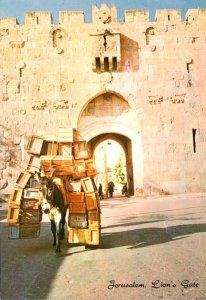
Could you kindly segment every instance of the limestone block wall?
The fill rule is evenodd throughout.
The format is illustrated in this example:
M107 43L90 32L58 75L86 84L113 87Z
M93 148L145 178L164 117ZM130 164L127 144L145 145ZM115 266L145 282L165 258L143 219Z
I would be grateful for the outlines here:
M0 150L0 192L9 192L18 172L28 160L25 151L28 137L34 134L42 134L55 131L59 127L78 127L79 119L89 102L107 91L117 93L127 102L132 114L128 121L130 129L139 136L143 169L141 179L137 180L138 184L135 189L143 188L148 193L202 192L206 190L206 166L205 162L206 144L206 86L205 82L206 74L206 10L189 10L184 21L181 20L179 10L157 10L155 22L150 22L148 12L139 10L125 11L125 20L122 24L117 22L115 5L111 9L104 5L99 9L93 6L93 23L85 24L83 12L59 12L59 24L53 24L51 14L46 12L34 12L25 14L25 23L20 25L16 19L0 19L0 123L1 127ZM100 68L97 72L99 62L97 54L101 57ZM139 155L133 149L133 159ZM135 164L134 173L137 172L138 165ZM124 119L123 111L121 118ZM95 123L93 129L95 133Z

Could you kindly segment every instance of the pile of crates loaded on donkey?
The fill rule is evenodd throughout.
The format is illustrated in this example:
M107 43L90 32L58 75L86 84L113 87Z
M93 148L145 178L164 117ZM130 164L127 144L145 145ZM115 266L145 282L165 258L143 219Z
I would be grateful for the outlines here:
M94 162L88 150L86 141L79 141L75 129L65 129L61 128L54 136L32 136L28 142L27 151L30 156L29 162L26 170L22 171L17 180L9 200L8 218L9 230L9 239L16 239L36 238L40 236L42 213L39 189L40 189L39 183L36 179L36 172L41 174L52 180L57 179L61 186L68 205L68 243L82 243L86 245L91 245L98 246L100 242L100 204L97 189L94 179L97 174Z

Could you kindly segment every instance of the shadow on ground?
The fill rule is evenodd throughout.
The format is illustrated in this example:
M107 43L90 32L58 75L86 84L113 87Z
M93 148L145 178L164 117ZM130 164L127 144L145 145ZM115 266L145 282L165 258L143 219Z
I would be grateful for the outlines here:
M201 232L206 232L206 224L189 224L185 225L181 225L173 226L165 228L146 228L130 230L118 232L104 233L102 235L100 249L107 249L119 247L127 246L131 249L139 248L171 242L173 242L179 239L187 238L189 235ZM134 225L134 223L131 224Z

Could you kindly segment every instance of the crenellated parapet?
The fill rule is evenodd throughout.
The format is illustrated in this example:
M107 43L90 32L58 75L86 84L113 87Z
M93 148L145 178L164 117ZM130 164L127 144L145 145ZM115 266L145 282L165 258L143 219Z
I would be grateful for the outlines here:
M61 11L59 14L59 23L63 25L67 25L69 24L73 25L77 25L84 24L85 23L85 19L84 12L80 11Z
M180 24L181 22L181 14L180 10L176 9L165 9L163 10L157 10L155 16L155 21L157 24L172 25Z
M124 15L125 19L125 23L137 23L137 24L141 23L143 24L149 22L149 12L145 10L126 10Z
M25 15L25 24L26 26L43 25L51 25L53 21L52 20L52 14L49 12L27 12Z
M163 9L157 10L155 15L154 26L169 25L177 25L182 23L186 23L188 25L196 22L205 23L206 21L206 8L204 9L189 9L187 12L184 20L181 20L181 11L178 9ZM97 25L101 25L105 26L111 24L118 23L117 18L117 9L115 5L110 6L109 8L106 4L102 4L100 8L95 5L92 6L92 24ZM30 27L31 26L50 26L53 22L52 14L49 12L26 12L25 17L25 21L23 25ZM144 25L150 23L149 12L145 10L125 10L124 15L124 20L123 24L133 24ZM58 24L65 25L76 25L85 24L85 16L83 11L59 11L59 20ZM14 27L19 24L17 18L0 18L0 28L10 28Z

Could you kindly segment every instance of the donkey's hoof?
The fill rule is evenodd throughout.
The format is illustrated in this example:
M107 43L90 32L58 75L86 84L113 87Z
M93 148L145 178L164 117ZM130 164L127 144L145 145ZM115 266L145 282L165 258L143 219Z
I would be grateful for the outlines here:
M60 249L56 249L56 253L61 253L61 250Z

